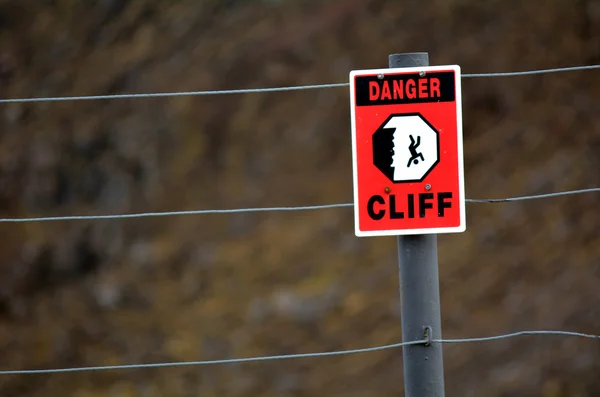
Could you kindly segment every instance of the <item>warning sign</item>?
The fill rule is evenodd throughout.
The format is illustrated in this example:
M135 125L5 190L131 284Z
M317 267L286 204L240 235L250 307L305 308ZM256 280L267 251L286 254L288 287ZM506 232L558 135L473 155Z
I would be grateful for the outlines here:
M374 236L462 232L466 229L465 212L460 73L459 65L411 68L383 69L351 71L350 76L351 112L355 217L355 235L360 236Z

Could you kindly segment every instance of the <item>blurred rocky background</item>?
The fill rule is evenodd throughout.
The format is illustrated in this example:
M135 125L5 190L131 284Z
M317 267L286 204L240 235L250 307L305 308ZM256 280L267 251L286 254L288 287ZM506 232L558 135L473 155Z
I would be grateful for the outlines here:
M118 220L0 223L0 370L214 359L313 352L381 345L401 341L396 238L355 238L351 208L315 211L186 216ZM0 0L0 98L231 89L346 82L351 69L386 67L388 53L429 51L431 64L460 64L464 73L520 70L600 63L600 2L593 0L504 1L444 0L217 1L135 0ZM338 88L261 94L0 104L0 217L28 217L351 202L352 192L348 89ZM560 329L600 334L600 195L587 195L499 204L467 204L468 231L438 237L444 338L487 336L528 329ZM469 198L495 198L600 186L600 76L596 70L556 74L463 80L466 189ZM74 396L398 396L403 394L401 348L366 354L225 365L0 377L1 397ZM511 396L578 397L600 395L600 342L556 336L527 336L508 340L444 346L446 392L448 396Z

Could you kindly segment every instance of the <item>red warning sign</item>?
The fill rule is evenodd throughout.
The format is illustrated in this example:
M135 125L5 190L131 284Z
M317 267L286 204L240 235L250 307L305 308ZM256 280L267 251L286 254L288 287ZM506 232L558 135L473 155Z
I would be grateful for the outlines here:
M355 235L360 236L374 236L464 232L466 228L463 157L460 66L454 65L411 68L358 70L350 72L350 84L355 222Z

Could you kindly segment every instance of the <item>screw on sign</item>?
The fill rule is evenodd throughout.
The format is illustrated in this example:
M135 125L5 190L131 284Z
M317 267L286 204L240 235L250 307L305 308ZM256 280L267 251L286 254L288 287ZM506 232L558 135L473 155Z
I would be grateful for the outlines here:
M413 68L381 69L351 71L350 76L351 114L355 211L355 235L360 236L395 235L462 232L466 229L464 186L460 67L454 65Z

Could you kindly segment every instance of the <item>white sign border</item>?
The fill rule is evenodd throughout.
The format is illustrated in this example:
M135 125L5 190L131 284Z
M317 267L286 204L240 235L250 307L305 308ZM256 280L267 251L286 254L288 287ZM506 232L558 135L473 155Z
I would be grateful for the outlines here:
M440 65L436 66L430 66L399 68L390 68L351 70L349 76L352 156L354 205L354 214L355 236L362 237L405 235L439 234L454 233L460 233L466 230L466 204L464 181L463 127L462 112L462 98L461 69L459 65ZM458 165L460 222L459 226L439 228L382 230L372 231L361 231L359 225L358 188L356 138L355 93L355 76L381 74L385 75L414 73L422 71L426 72L443 71L455 71L455 91L457 134L457 143Z

